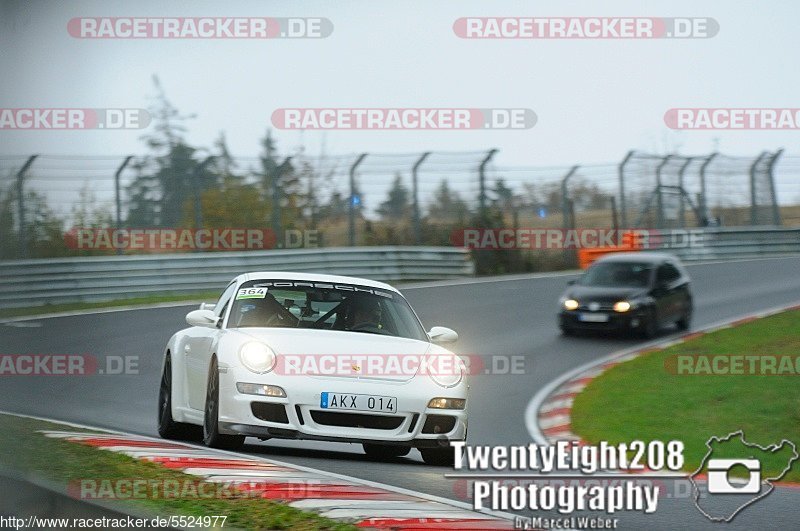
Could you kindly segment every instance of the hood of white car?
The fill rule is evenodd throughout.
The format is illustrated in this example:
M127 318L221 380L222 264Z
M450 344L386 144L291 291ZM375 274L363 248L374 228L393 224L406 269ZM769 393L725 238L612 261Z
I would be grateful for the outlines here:
M274 370L280 374L293 374L324 378L348 378L402 382L412 379L432 346L429 342L404 338L367 333L321 330L272 328L244 328L230 331L242 336L242 340L252 339L265 343L277 354L278 361ZM436 353L441 353L443 349L435 348Z

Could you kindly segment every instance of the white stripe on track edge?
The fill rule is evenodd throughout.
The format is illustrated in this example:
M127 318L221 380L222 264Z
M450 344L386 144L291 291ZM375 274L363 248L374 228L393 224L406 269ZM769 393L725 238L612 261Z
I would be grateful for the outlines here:
M185 442L177 443L200 450L204 450L211 454L237 458L245 457L259 462L279 465L295 469L299 471L334 478L356 484L382 489L399 494L403 494L469 511L478 515L491 516L501 519L513 521L516 515L501 511L477 510L470 504L464 502L413 490L364 479L348 476L334 472L325 471L264 457L238 453L225 450L213 449L201 445ZM163 439L149 436L133 434L113 429L93 427L78 423L58 420L40 416L16 413L0 409L0 414L7 415L74 427L75 428L109 434L115 434L147 441L161 443L170 442Z

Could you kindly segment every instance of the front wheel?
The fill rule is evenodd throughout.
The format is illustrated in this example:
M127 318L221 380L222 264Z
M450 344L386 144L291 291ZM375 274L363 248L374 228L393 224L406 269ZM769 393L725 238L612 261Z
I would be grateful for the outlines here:
M653 310L649 310L644 318L641 324L641 336L645 339L651 339L657 335L658 329L658 325L656 316L656 312Z
M455 455L453 447L449 447L442 448L421 448L420 451L424 462L429 465L438 466L454 466L455 462Z
M209 370L203 429L203 442L207 447L231 450L238 450L243 446L245 437L240 435L233 435L221 434L219 431L219 373L216 358L213 358Z
M202 432L199 426L183 423L175 422L172 416L172 390L171 386L172 380L171 357L167 354L162 375L160 386L158 402L158 433L162 438L176 440L191 440L195 441L200 440L202 436Z
M692 316L692 310L693 309L689 308L680 319L676 321L676 325L680 331L685 331L690 328Z

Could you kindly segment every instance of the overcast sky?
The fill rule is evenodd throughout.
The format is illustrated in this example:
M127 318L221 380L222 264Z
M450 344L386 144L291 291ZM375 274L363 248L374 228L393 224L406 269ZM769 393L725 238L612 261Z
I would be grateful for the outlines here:
M189 142L209 146L221 130L225 132L234 155L255 156L273 110L282 107L517 107L534 109L539 121L533 129L512 131L333 131L324 134L327 153L501 149L496 162L506 165L552 165L618 161L630 148L661 152L678 148L686 154L707 153L716 147L729 154L751 155L781 147L798 154L800 131L670 131L663 122L664 111L673 107L798 107L800 33L797 29L799 1L621 1L523 2L427 1L181 2L149 1L19 2L3 0L0 16L1 107L147 107L154 92L151 75L158 74L169 98L181 111L198 115L190 124ZM468 40L456 38L451 25L462 16L594 16L714 17L720 25L720 33L711 39L602 40ZM333 34L326 39L217 40L81 40L67 34L67 20L84 16L207 16L328 17L334 24ZM0 131L0 154L143 154L140 131ZM311 153L319 153L323 132L277 131L279 147L288 151L303 143Z

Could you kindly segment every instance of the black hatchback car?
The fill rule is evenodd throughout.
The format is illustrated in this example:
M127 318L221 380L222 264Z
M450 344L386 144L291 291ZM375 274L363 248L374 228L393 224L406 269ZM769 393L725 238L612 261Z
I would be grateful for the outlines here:
M566 336L578 330L607 330L637 333L644 337L653 337L661 327L673 323L681 330L689 329L693 308L689 276L675 256L659 253L633 252L606 255L593 263L577 281L572 281L560 299L559 326Z

